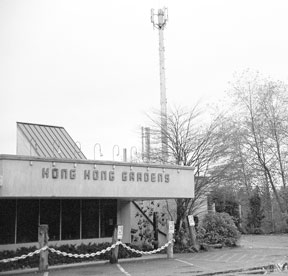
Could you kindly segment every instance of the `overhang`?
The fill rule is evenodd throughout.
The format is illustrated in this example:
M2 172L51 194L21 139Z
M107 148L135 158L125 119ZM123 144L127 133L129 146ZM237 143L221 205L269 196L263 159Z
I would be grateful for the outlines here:
M12 155L0 155L0 197L5 198L111 198L115 198L131 200L182 198L194 198L194 170L190 167L139 163L128 163L109 161L57 159Z

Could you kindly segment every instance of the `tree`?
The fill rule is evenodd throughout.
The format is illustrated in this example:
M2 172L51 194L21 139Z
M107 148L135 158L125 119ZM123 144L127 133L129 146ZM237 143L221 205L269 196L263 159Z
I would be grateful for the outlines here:
M152 117L150 116L152 122L151 133L152 138L150 159L156 162L163 162L161 152L161 135L164 133L167 138L168 158L168 163L194 167L195 185L195 197L187 199L176 199L177 216L175 227L176 231L180 230L187 215L192 214L196 214L203 202L206 202L206 197L219 178L223 176L226 169L229 164L228 156L229 142L227 139L226 130L222 121L223 115L216 116L211 120L203 119L203 115L197 105L190 110L183 108L176 108L168 112L167 117L167 130L161 129L161 116L158 112Z
M283 214L287 213L287 208L285 203L279 194L279 187L281 186L285 189L287 181L288 141L287 131L288 123L288 113L287 108L288 98L287 87L283 82L275 81L261 77L259 73L252 73L248 70L239 77L231 84L230 95L233 101L229 117L234 126L234 134L235 140L233 151L234 160L238 160L238 167L242 173L242 181L246 186L248 195L251 191L251 189L257 185L262 188L269 212L272 213L272 207L270 189L271 189L280 209Z
M252 233L261 233L260 229L261 227L262 220L265 218L264 213L262 207L260 193L259 188L257 185L252 195L249 200L249 203L250 211L248 215L248 221L247 225Z

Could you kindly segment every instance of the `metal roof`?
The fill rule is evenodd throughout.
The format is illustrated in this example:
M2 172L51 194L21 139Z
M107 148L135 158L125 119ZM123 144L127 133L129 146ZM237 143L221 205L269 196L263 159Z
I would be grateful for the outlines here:
M81 146L79 147L75 141L71 137L66 130L62 127L46 125L17 122L17 129L20 130L27 140L30 145L35 151L39 157L45 157L65 159L87 159L81 150Z

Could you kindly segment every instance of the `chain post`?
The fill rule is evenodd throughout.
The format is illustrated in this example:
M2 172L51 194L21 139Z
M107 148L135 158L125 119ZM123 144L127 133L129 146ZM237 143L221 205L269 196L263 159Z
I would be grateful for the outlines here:
M48 233L48 225L39 225L38 230L38 236L39 248L48 247L48 242L49 238ZM41 250L39 254L39 271L47 271L48 269L48 250Z
M167 248L167 258L169 259L173 258L173 235L175 230L174 221L167 221L167 229L168 227L167 240L168 245Z

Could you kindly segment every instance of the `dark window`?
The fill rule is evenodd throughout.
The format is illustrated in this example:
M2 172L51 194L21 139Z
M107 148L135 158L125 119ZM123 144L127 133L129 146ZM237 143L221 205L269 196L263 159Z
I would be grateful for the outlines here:
M72 200L62 200L62 240L77 239L81 238L80 237L80 200L74 200L70 199Z
M117 200L101 200L100 202L100 206L101 226L101 237L112 237L114 228L117 222Z
M15 227L16 207L16 200L13 200L3 199L1 200L0 201L0 244L10 244L15 242Z
M40 224L47 224L49 228L48 231L49 236L49 240L59 240L60 238L59 231L60 233L60 200L52 199L49 199L45 200L40 200Z
M38 239L38 229L39 207L39 200L17 200L17 243L36 242Z
M99 200L82 200L82 237L83 239L92 238L99 238Z

